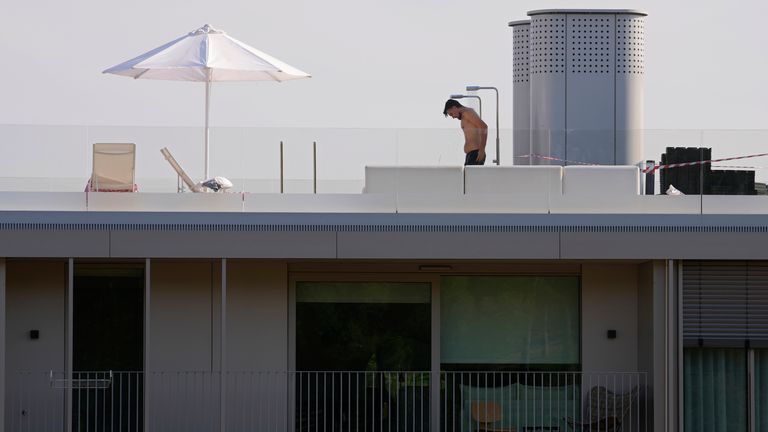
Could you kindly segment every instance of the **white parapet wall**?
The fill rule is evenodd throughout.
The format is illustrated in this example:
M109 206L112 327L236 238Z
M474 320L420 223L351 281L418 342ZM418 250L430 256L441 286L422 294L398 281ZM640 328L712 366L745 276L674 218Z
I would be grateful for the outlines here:
M567 195L580 195L586 197L597 195L621 195L628 196L640 194L639 168L635 166L568 166L563 168L563 193Z
M88 211L170 211L193 212L243 212L243 195L239 193L190 193L184 194L178 193L174 194L164 193L131 193L97 192L88 194Z
M487 167L469 166L464 169L465 194L488 194L543 195L562 194L562 168L558 166L491 166Z
M2 191L0 194L0 211L43 211L47 210L66 211L85 211L87 208L87 197L85 192L22 192Z
M463 170L461 166L447 166L443 167L427 166L365 166L365 193L402 193L417 194L422 193L456 195L463 194Z

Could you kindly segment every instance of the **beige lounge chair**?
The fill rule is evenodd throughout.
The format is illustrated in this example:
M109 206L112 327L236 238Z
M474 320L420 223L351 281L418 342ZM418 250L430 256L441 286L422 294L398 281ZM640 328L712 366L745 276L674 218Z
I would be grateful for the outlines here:
M165 158L187 187L190 190L197 193L204 192L203 188L199 185L193 182L192 180L181 167L172 155L168 149L164 147L160 150Z
M135 183L135 143L94 143L93 148L93 164L92 173L85 190L91 192L137 192L138 188Z

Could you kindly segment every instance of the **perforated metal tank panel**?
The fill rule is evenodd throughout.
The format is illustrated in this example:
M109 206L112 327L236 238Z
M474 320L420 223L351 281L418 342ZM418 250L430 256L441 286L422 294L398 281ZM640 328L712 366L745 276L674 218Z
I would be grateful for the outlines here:
M531 60L530 75L530 133L532 154L547 155L558 158L565 158L565 137L564 132L566 125L565 95L566 85L566 16L562 14L542 14L531 17L530 34L530 56ZM543 164L548 165L552 162L538 158L533 158L531 163L535 165Z
M530 141L530 21L517 21L509 24L513 31L513 153L515 165L530 165Z
M519 91L529 94L530 118L530 146L532 153L557 158L564 161L533 160L532 164L564 164L568 161L603 164L636 164L642 156L644 45L644 13L632 11L598 10L549 10L530 12L531 20L529 35L529 88L527 92L521 87ZM514 84L520 86L522 77L515 63ZM527 117L516 108L514 116ZM516 44L513 52L522 52L523 48ZM522 43L523 39L516 36L514 40Z
M615 76L615 16L606 14L567 14L568 30L567 56L568 68L565 99L567 115L566 122L567 128L566 135L565 159L580 162L600 164L615 164L614 120L615 100L614 86Z
M626 164L638 162L643 158L644 98L645 48L645 17L636 15L616 15L616 38L617 42L616 75L616 158L617 164L622 163Z

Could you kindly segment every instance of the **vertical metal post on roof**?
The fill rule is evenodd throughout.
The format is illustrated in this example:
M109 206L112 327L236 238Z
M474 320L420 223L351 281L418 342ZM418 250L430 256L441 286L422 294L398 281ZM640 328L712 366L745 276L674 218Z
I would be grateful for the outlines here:
M284 146L283 141L280 141L280 194L284 193Z
M655 161L651 160L647 160L645 164L645 168L650 170L645 174L645 195L655 195L655 170L651 169L655 166Z
M705 184L704 186L705 178L704 164L703 161L705 160L704 155L704 132L702 129L700 132L699 155L699 189L699 193L700 213L703 214L703 197L705 190Z
M72 432L72 413L73 403L72 399L73 383L73 304L74 298L73 294L74 288L74 258L68 258L66 303L66 339L65 370L66 368L65 387L65 431Z
M316 194L317 192L317 150L316 141L313 141L313 193Z
M226 431L226 383L227 377L226 370L226 351L227 347L226 342L227 331L226 327L227 315L226 317L227 303L227 285L226 281L227 277L227 259L222 257L221 264L221 291L220 314L220 432Z
M150 428L149 424L150 414L150 324L151 300L151 258L145 258L145 273L144 291L144 363L143 367L144 373L144 432L149 432Z
M209 124L210 102L211 84L210 77L210 69L206 67L206 72L209 78L205 83L205 158L204 177L203 182L209 178L209 143L210 137Z

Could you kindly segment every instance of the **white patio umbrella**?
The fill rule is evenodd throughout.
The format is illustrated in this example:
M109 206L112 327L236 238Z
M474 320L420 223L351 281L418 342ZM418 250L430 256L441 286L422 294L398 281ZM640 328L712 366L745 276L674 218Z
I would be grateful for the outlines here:
M250 46L206 25L179 38L130 60L107 69L103 73L127 76L136 79L151 79L206 82L205 114L205 179L209 178L209 104L211 83L217 81L283 81L310 77L310 75Z

